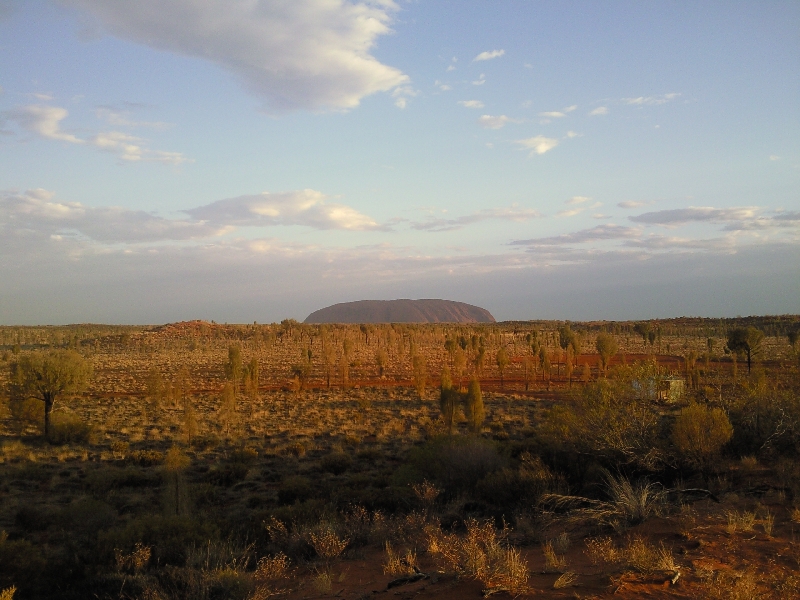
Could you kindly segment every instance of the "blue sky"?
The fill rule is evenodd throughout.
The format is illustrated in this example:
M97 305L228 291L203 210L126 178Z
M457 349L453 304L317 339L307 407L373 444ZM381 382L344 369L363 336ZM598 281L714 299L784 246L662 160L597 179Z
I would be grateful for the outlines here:
M196 318L241 322L302 318L319 307L347 300L441 297L480 304L500 319L633 319L687 315L721 316L800 312L800 6L795 2L474 2L141 0L132 4L106 0L0 2L0 323L129 322L150 323Z

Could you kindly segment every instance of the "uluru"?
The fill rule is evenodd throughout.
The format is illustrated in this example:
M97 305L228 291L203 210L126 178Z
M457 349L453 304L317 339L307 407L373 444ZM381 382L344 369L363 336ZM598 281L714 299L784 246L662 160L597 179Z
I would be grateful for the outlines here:
M313 312L305 319L304 323L493 323L496 319L485 309L461 302L438 299L399 299L397 300L364 300L335 304Z

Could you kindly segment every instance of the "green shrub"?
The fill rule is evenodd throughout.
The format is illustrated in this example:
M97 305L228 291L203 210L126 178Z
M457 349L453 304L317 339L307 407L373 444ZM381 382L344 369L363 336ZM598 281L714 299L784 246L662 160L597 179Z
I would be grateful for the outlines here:
M0 590L15 585L19 585L21 594L25 593L26 588L33 582L37 581L45 571L47 564L41 549L25 540L9 540L5 530L0 535Z
M321 467L323 471L329 472L338 475L343 473L350 468L352 461L349 455L343 452L334 452L324 457L321 461Z
M542 494L553 491L559 487L560 482L541 461L539 457L524 453L521 458L521 462L517 469L506 468L490 473L478 482L477 491L480 497L486 502L496 507L505 508L511 508L522 505L531 505L536 504Z
M136 488L145 487L154 487L160 485L160 478L157 473L140 467L132 466L127 466L123 468L113 467L102 467L91 472L86 478L89 489L94 495L102 495L114 490L126 487Z
M53 413L51 417L50 427L48 435L48 440L51 444L60 445L71 443L82 444L91 443L93 436L93 429L91 425L82 421L78 416L59 413Z
M246 464L239 462L235 462L216 465L210 469L206 475L206 480L211 484L225 487L229 487L246 478L249 469Z
M185 565L188 550L193 547L200 547L219 538L219 532L216 526L207 519L194 519L184 516L174 516L148 515L131 521L123 526L99 532L98 537L98 550L109 564L114 560L114 550L119 549L123 552L131 552L137 543L152 547L153 556L151 560L152 564L171 565Z
M293 476L287 478L282 482L278 491L278 502L283 505L293 504L296 502L302 502L309 499L313 494L313 490L310 482L307 478L300 476Z
M704 472L709 468L712 459L731 438L733 434L733 428L726 414L719 408L710 408L704 405L694 403L681 410L674 424L672 432L672 440L683 459L687 462L701 468Z
M495 443L473 436L443 436L429 441L422 446L413 449L410 453L407 463L396 472L393 478L396 485L400 486L420 482L426 479L437 484L450 497L466 491L474 491L477 483L491 473L504 467L506 462L498 453Z
M147 467L161 464L164 460L164 453L154 450L144 450L134 450L127 455L127 460L132 463L140 466Z

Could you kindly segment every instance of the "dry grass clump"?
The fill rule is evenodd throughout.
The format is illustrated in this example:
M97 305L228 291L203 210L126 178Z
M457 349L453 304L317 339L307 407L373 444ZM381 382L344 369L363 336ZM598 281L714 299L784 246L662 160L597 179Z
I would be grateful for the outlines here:
M763 596L759 589L757 574L753 570L738 571L718 571L705 574L702 586L704 597L710 600L752 600Z
M545 570L548 571L562 572L566 568L567 564L566 557L557 553L554 547L553 540L548 540L542 545L542 549L545 560Z
M481 522L470 518L466 523L467 531L463 537L443 532L437 527L428 527L426 531L428 538L428 552L438 560L440 567L446 572L454 572L458 575L471 577L481 582L485 587L485 594L504 591L514 596L524 593L529 589L528 582L529 574L527 564L515 548L506 546L507 530L497 531L491 522Z
M139 573L146 567L150 560L152 552L152 548L141 543L137 542L132 552L127 554L116 547L114 551L116 565L119 572Z
M755 512L744 511L741 513L734 511L726 511L727 522L727 526L726 528L729 534L733 535L738 530L745 532L752 531L756 520L756 516Z
M620 562L622 557L619 550L615 545L612 539L606 535L602 537L585 539L586 548L585 553L593 565L610 564Z
M417 569L417 558L416 553L408 548L404 555L394 550L390 542L386 540L385 547L387 558L383 568L384 574L400 575L407 575L415 573Z
M333 527L329 522L321 525L317 531L313 531L308 534L309 542L314 549L318 556L326 560L330 560L339 557L347 547L349 543L349 538L339 536Z
M17 589L15 586L11 586L11 587L0 590L0 600L12 600L15 594Z
M672 551L661 543L657 546L650 543L640 536L634 536L628 539L625 546L621 548L616 547L611 538L604 535L603 537L587 539L585 543L587 547L585 551L587 556L594 565L617 565L633 569L641 573L648 574L656 572L675 572L680 568L675 562Z

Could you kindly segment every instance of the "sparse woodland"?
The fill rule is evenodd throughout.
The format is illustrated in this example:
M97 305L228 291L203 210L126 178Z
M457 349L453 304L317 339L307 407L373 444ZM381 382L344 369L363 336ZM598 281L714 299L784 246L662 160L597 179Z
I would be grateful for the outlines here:
M685 318L644 322L513 322L488 325L306 325L290 320L278 324L226 325L196 321L159 326L0 327L0 598L216 599L416 597L427 598L479 598L483 595L552 598L800 598L800 316L718 319Z

